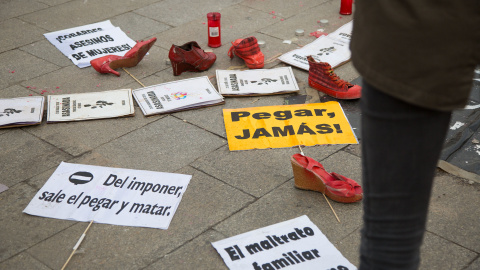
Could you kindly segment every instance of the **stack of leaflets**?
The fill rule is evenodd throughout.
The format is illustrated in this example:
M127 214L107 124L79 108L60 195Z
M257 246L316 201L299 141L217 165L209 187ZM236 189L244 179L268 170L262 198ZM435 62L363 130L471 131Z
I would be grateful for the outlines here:
M137 89L133 91L134 97L141 109L143 113L147 116L174 112L221 104L225 103L223 97L219 94L211 83L207 76L200 77L175 81Z
M317 61L330 63L329 64L334 68L350 60L351 54L349 47L351 38L353 21L351 21L344 25L332 33L326 36L321 36L311 43L299 49L294 50L282 55L279 59L284 62L302 69L307 70L309 69L309 64L307 58L310 55Z
M48 98L47 123L70 121L75 121L130 116L134 116L134 109L131 89L120 89L101 92L96 92L75 94L55 95L49 95Z
M280 67L282 68L268 69L260 69L240 71L232 70L217 70L216 72L217 84L221 95L228 96L241 96L239 95L251 96L279 94L298 92L299 89L291 67Z
M76 65L80 68L89 67L91 60L107 55L115 55L122 56L134 46L136 42L128 37L119 27L113 26L109 20L101 22L72 28L44 34L47 39Z
M6 99L0 99L0 128L18 127L19 126L36 125L41 123L43 117L44 105L44 96L37 97L33 96L31 97L26 97Z

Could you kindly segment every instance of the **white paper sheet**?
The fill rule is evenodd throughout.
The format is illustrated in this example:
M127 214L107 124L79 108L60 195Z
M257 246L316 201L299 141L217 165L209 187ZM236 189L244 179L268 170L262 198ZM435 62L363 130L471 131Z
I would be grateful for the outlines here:
M279 60L289 64L308 71L309 67L307 56L311 55L316 61L327 62L334 68L345 62L349 61L351 57L351 52L349 48L352 29L352 20L338 29L334 32L326 36L321 36L311 43L301 48L286 53L279 57Z
M280 67L282 68L268 69L258 69L241 71L233 70L216 70L217 86L218 84L219 92L223 95L265 95L278 93L298 91L299 89L291 67Z
M94 59L107 55L117 55L122 56L137 43L128 37L119 27L114 27L109 20L101 22L43 34L46 38L76 65L81 68L90 66L90 61Z
M230 270L234 270L253 269L251 270L274 269L284 269L313 270L324 269L347 270L356 270L357 268L348 261L335 247L309 218L305 215L300 217L255 230L212 243Z
M222 103L224 101L223 97L219 94L211 83L207 76L193 78L169 82L133 90L133 95L145 116L184 110Z
M134 109L131 89L121 89L99 92L95 92L75 94L53 95L48 95L47 123L55 122L87 120L94 119L109 118L127 116L133 116L134 113Z
M44 100L45 100L43 96L32 96L30 97L25 97L5 99L0 99L0 128L18 126L40 124L42 120L43 116L44 108Z
M62 162L45 184L37 193L23 212L32 215L53 218L87 222L93 220L97 223L101 223L128 226L148 227L162 229L168 229L170 223L192 176L188 175L149 171L125 169L68 163Z

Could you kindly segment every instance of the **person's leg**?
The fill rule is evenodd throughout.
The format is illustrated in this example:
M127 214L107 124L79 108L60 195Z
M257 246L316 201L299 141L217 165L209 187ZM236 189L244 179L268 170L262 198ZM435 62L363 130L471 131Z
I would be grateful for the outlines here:
M435 170L448 128L451 112L443 112L426 109L411 105L383 93L364 81L361 100L362 116L362 157L364 200L364 226L362 230L362 235L360 257L360 270L371 269L417 269L419 264L419 251L423 238L430 195Z

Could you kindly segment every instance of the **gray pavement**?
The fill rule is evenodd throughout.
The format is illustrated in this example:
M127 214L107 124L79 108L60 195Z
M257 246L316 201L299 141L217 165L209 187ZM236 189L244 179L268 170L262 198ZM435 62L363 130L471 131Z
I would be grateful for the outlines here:
M362 225L362 204L332 204L342 222L337 222L321 194L295 189L289 158L299 150L294 148L229 152L221 109L274 105L282 105L287 95L262 97L227 98L223 105L159 116L145 117L136 105L136 116L126 118L52 124L8 129L0 129L0 182L10 189L0 194L0 269L61 269L88 223L44 218L22 214L23 210L61 161L84 164L189 174L193 177L168 230L94 224L66 269L227 269L210 242L304 215L311 219L348 260L358 266L359 231ZM59 87L63 94L141 87L121 69L121 76L98 74L92 67L79 69L43 37L44 33L79 26L109 19L134 39L157 37L158 41L139 65L128 70L143 83L149 85L198 76L213 76L216 70L244 64L239 58L230 60L227 55L230 41L253 35L267 43L263 51L267 59L309 43L314 39L307 34L321 28L330 33L353 18L338 15L340 1L290 0L134 0L105 0L99 1L77 0L6 0L0 2L0 98L18 97L51 93ZM480 237L480 186L438 170L432 197L426 237L422 249L422 269L480 269ZM218 60L208 71L201 73L185 73L178 77L173 76L171 67L165 64L170 46L194 40L207 50L206 13L218 10L222 15L222 46L213 50ZM304 148L305 153L320 161L329 169L361 182L360 145L329 145ZM307 102L320 102L324 95L308 87L307 72L294 68L295 75L301 89L300 94L308 95ZM351 81L359 76L350 62L335 70L343 79ZM265 68L286 66L276 59ZM295 37L295 29L305 29L306 36ZM321 19L329 19L329 25L321 26L316 22ZM298 38L293 44L284 44L282 40Z

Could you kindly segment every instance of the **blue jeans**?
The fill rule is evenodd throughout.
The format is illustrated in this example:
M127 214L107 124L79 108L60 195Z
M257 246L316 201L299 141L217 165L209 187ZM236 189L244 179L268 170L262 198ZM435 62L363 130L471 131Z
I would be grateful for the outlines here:
M362 118L362 158L364 201L364 226L361 233L360 270L371 269L417 269L420 261L420 247L423 240L433 179L436 167L450 122L451 112L434 111L409 104L385 94L364 81L361 100Z

